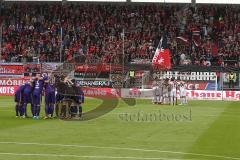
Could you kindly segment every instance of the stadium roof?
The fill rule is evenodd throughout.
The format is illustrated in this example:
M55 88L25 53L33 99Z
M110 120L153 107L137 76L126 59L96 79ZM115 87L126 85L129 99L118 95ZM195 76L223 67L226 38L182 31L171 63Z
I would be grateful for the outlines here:
M189 3L206 4L240 4L240 0L210 0L212 1L206 0L2 0L4 1L19 2L23 1L25 2L29 1L30 2L39 2L44 1L42 2L50 1L48 2L59 1L68 1L85 2L131 2L138 3L136 2L147 3Z
M191 3L191 0L131 0L131 2L139 2L152 3L152 2L155 3Z
M209 3L222 4L240 4L240 0L210 0L212 1L206 0L196 0L196 3L207 3L205 4Z

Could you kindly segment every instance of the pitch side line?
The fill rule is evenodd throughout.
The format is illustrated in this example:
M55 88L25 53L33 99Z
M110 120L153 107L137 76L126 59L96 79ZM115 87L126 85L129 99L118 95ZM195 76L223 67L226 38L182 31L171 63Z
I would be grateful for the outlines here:
M17 156L35 156L52 157L64 157L81 158L86 158L103 159L126 159L143 160L181 160L183 159L178 159L162 158L158 158L148 157L144 158L138 157L122 157L106 156L86 156L74 155L70 155L48 154L44 154L38 153L34 154L24 153L6 153L0 152L0 155L4 155Z
M16 112L12 110L2 110L0 109L1 112Z
M209 157L218 158L227 159L236 160L240 160L240 157L231 157L218 155L204 154L199 153L181 152L174 151L160 150L143 149L137 148L131 148L113 147L95 146L89 146L79 145L57 144L39 143L35 143L17 142L0 142L0 144L8 144L25 145L30 145L47 146L52 146L65 147L69 147L86 148L104 149L121 150L136 151L151 152L168 153L172 154L189 155L196 156Z

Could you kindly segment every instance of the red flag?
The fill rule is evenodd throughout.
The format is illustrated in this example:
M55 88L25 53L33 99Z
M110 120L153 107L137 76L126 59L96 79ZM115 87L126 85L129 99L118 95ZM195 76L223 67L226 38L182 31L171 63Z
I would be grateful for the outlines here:
M196 47L200 47L201 45L201 41L199 37L193 37L193 42Z
M172 66L171 65L170 51L167 47L167 38L165 33L162 39L161 39L159 44L155 52L152 62L153 67L159 69L163 70L170 69L171 69Z
M193 36L200 36L200 29L199 29L195 27L194 28L193 26L192 31Z
M186 43L189 43L189 40L186 38L182 36L178 36L180 37L175 37L178 39Z
M189 43L189 39L183 36L178 36L180 37L176 37L176 40L183 45L189 45L190 41Z

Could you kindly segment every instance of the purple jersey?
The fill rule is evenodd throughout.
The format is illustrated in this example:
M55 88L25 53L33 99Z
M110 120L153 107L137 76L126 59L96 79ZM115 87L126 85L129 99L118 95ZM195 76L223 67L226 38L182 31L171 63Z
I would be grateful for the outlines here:
M25 86L26 85L23 85L19 87L15 93L15 102L20 102L22 99L23 93Z
M42 92L44 85L44 80L34 80L34 88L33 95L40 95Z
M32 86L28 83L27 83L23 86L25 86L24 91L23 90L24 95L30 95L32 91Z
M45 88L45 102L48 103L55 103L55 98L56 100L55 95L55 91L53 86L52 86L48 83L46 83Z
M50 94L48 93L54 92L55 93L54 87L48 83L46 83L45 88L45 95Z
M32 86L28 83L27 83L23 86L26 86L24 88L23 95L24 103L32 103Z
M77 103L82 104L80 103L84 103L84 93L81 88L78 88L78 90L77 94L78 94L75 99Z
M43 78L44 81L49 80L49 78L46 74Z
M84 93L81 88L80 90L79 88L79 101L82 103L84 103L84 99L85 101L84 97Z

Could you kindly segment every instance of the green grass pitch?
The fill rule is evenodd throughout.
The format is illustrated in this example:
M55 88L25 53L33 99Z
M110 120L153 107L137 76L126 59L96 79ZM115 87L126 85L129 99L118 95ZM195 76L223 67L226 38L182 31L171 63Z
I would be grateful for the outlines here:
M117 108L106 114L98 118L87 121L65 121L56 119L52 120L41 120L23 119L15 118L14 104L12 97L0 97L0 160L78 160L97 159L150 160L223 160L240 160L240 102L212 101L190 101L187 106L169 106L153 105L150 100L137 100L136 106L128 106L122 101L119 102ZM167 115L180 115L191 116L191 118L182 120L164 119L160 120L154 119L149 120L123 119L121 116L128 114L135 115L140 112L144 114L156 113L160 112ZM83 107L84 112L91 110L103 102L99 99L87 99ZM109 108L113 102L109 100ZM41 112L44 112L43 107Z

